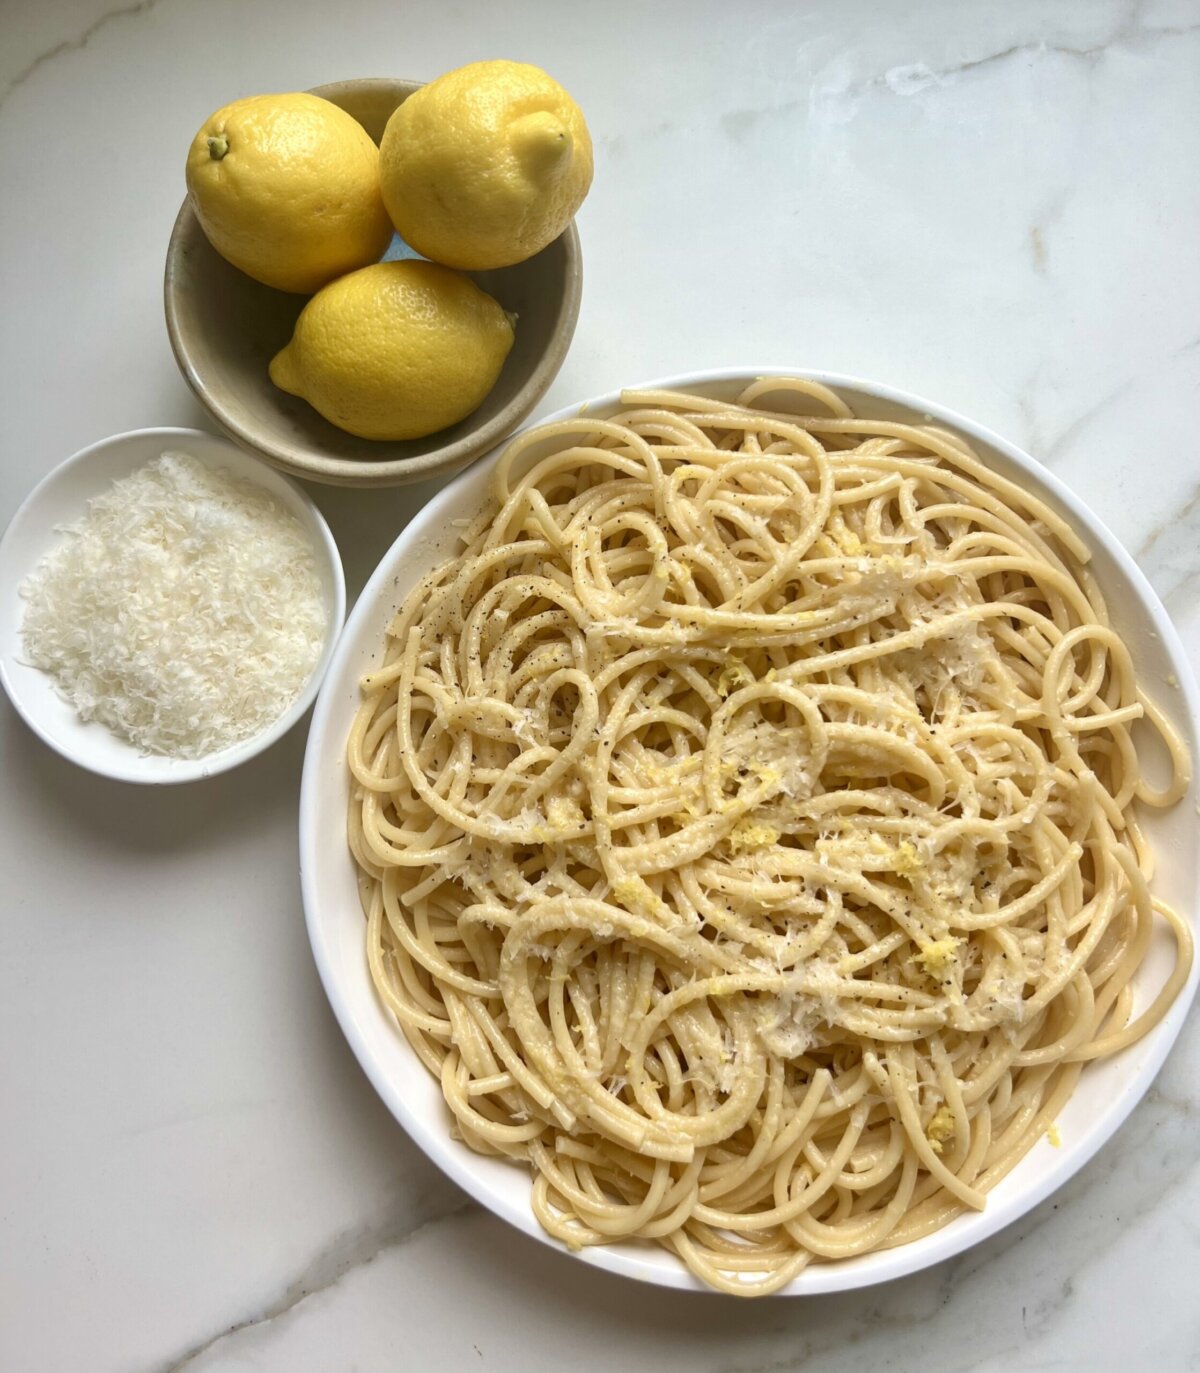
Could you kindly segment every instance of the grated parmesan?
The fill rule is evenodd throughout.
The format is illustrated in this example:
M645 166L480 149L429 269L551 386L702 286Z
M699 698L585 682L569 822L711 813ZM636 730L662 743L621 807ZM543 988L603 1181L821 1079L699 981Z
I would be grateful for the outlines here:
M319 657L329 624L313 547L300 521L257 485L210 469L186 453L164 453L90 502L85 517L60 531L65 537L21 586L27 604L21 633L30 664L53 675L59 694L86 720L97 720L145 752L195 759L255 735L284 713L305 685Z

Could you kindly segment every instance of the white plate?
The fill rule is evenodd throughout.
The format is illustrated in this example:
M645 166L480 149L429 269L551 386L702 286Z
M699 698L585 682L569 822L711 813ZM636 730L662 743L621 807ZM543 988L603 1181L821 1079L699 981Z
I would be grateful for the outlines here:
M432 500L397 539L366 587L347 625L317 703L308 741L301 795L300 842L303 899L316 963L334 1012L366 1073L391 1111L425 1153L480 1203L531 1236L562 1249L541 1230L530 1209L530 1175L518 1166L477 1155L449 1137L450 1116L437 1083L427 1073L375 996L365 960L365 925L345 836L349 788L344 747L359 696L358 681L379 657L387 623L409 587L454 549L453 519L476 514L485 498L495 453L461 475ZM838 390L860 414L876 418L934 421L964 433L985 461L1043 497L1069 519L1089 544L1114 624L1130 646L1141 680L1182 729L1195 757L1198 699L1190 667L1162 604L1127 553L1080 500L1024 453L978 425L921 399L850 377L780 368L721 370L674 377L648 384L731 397L756 376L802 374ZM784 1292L814 1294L857 1288L913 1272L963 1251L1017 1219L1070 1178L1111 1136L1150 1085L1183 1023L1200 975L1198 963L1182 993L1159 1025L1138 1044L1111 1059L1089 1066L1059 1120L1060 1148L1043 1141L989 1195L986 1210L961 1216L937 1233L906 1245L838 1263L813 1263ZM1200 871L1194 834L1196 786L1168 815L1150 815L1146 825L1160 860L1154 891L1183 911L1194 912ZM671 1254L650 1244L623 1244L585 1249L576 1257L598 1267L665 1286L694 1289L702 1286ZM1145 1006L1165 977L1173 956L1170 937L1163 933L1137 977L1138 1005ZM612 413L620 398L611 394L586 403L590 414ZM572 417L580 407L568 407L548 419Z
M225 440L195 429L158 427L115 435L79 452L56 468L34 489L14 515L0 543L0 681L25 722L55 751L90 771L122 781L157 784L181 783L222 773L254 757L284 735L311 705L331 659L345 613L345 584L337 547L320 511L297 485ZM322 654L302 693L279 719L255 736L201 759L189 760L144 754L101 724L81 721L74 709L56 693L50 676L24 662L20 631L24 610L19 585L61 538L58 529L83 517L89 500L107 491L113 482L170 450L186 451L211 469L223 468L266 489L300 519L311 539L320 573L329 626Z

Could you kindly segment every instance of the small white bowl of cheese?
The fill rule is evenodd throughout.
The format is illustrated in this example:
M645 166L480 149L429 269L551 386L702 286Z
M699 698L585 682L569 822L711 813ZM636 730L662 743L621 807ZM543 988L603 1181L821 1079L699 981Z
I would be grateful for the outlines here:
M249 760L281 738L310 707L329 663L346 611L341 559L327 524L310 498L293 482L221 438L195 429L157 428L122 433L84 449L56 468L34 489L13 517L0 543L0 680L21 717L53 750L90 771L129 783L174 784L216 775Z

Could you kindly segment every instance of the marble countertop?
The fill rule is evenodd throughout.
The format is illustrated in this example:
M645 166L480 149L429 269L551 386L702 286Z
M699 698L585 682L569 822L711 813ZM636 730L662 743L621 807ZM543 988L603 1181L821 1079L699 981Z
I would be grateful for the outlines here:
M371 73L426 78L466 61L503 54L543 64L580 99L597 140L597 181L579 220L586 260L584 304L575 344L542 410L637 379L748 360L856 372L932 397L1012 437L1079 490L1142 563L1200 661L1200 257L1200 5L1194 0L979 0L603 3L578 8L529 0L342 0L342 4L79 0L2 1L0 60L0 525L39 477L77 448L124 428L205 422L172 364L161 313L161 268L191 134L212 108L240 95ZM318 984L301 919L295 816L304 728L242 771L164 796L83 775L42 747L0 698L0 1367L24 1373L164 1373L651 1368L666 1373L764 1373L785 1370L1156 1370L1200 1369L1200 1028L1194 1015L1156 1085L1118 1136L1068 1187L1021 1222L958 1260L859 1295L753 1304L645 1289L564 1259L479 1211L420 1155L373 1094L342 1039ZM315 489L345 553L352 593L432 486L365 493Z

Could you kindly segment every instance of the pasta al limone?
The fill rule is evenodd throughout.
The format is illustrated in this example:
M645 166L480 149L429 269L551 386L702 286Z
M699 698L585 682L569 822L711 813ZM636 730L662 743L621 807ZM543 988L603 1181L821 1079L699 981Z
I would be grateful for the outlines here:
M940 428L857 418L839 396L810 381L764 378L733 403L668 392L625 393L620 415L558 422L514 440L495 469L492 502L462 534L462 551L419 583L398 612L352 728L350 842L359 869L370 967L380 997L442 1089L463 1142L532 1170L532 1206L543 1227L573 1248L639 1238L667 1247L713 1288L753 1296L782 1288L806 1266L909 1242L974 1207L1050 1127L1089 1060L1119 1052L1157 1022L1187 977L1193 950L1187 924L1150 895L1151 860L1134 805L1171 806L1189 785L1187 750L1139 685L1075 531L1040 500L989 470L960 437ZM1135 1009L1132 981L1159 923L1174 933L1175 969L1150 1005ZM1143 778L1131 730L1143 718L1166 740L1174 775L1159 791ZM789 414L798 399L821 416Z

